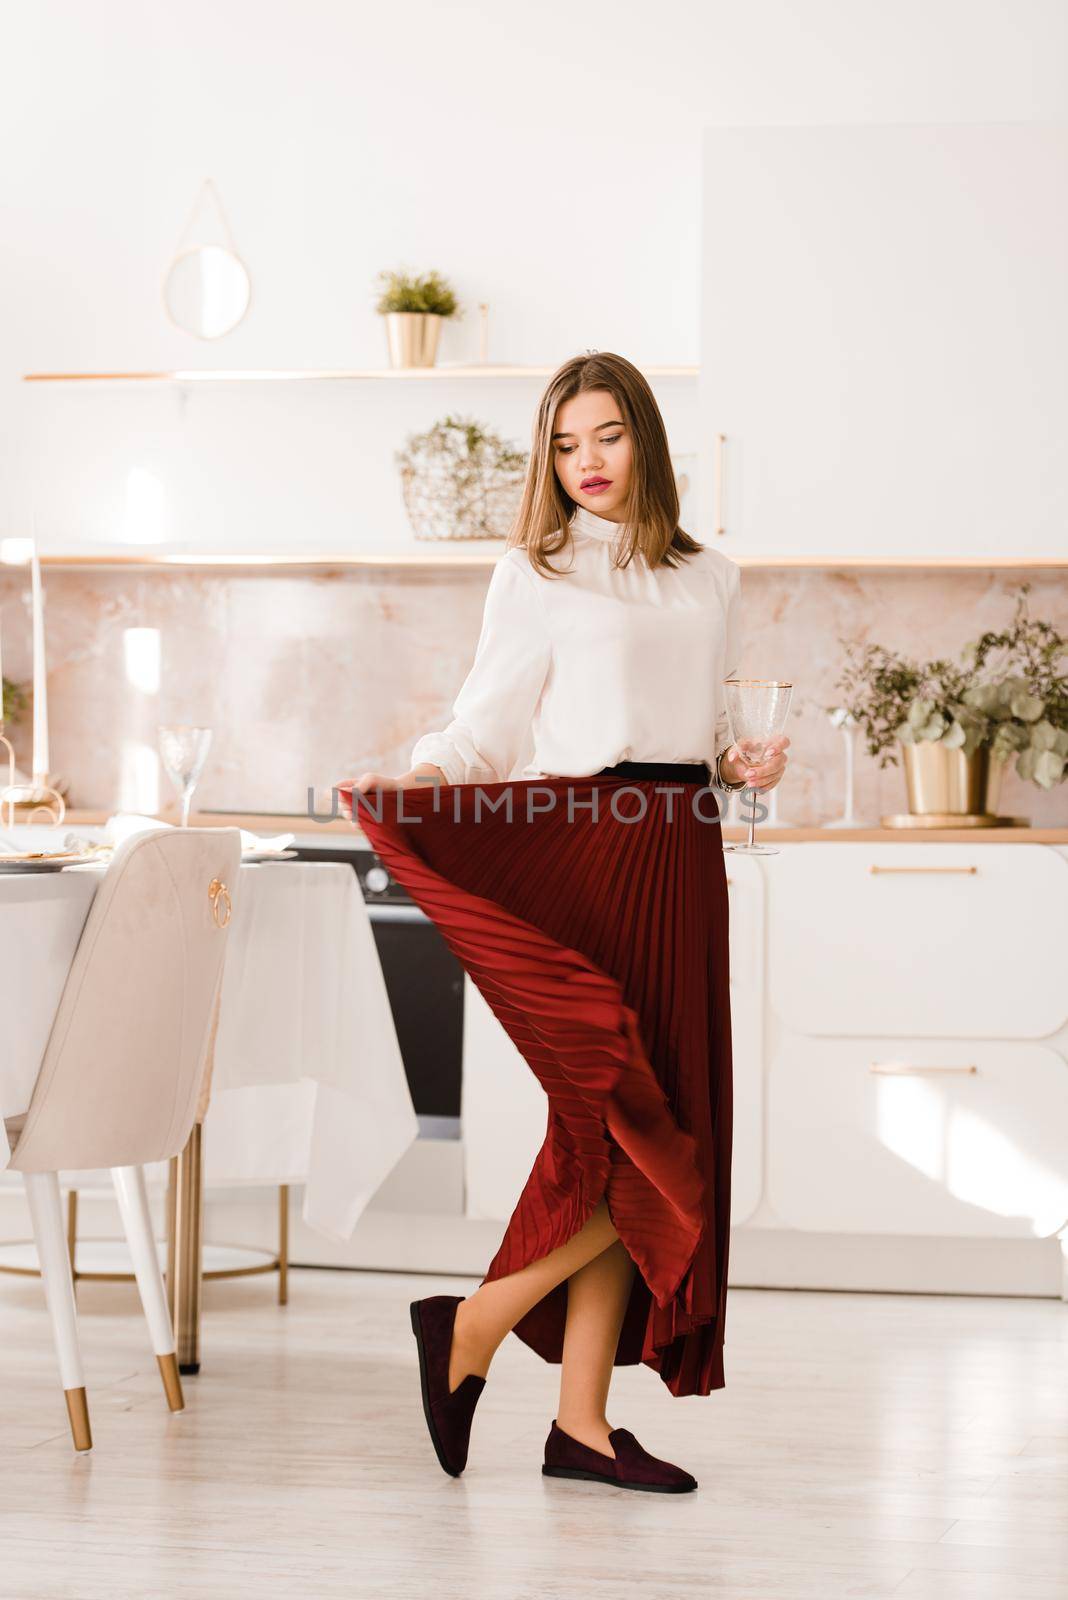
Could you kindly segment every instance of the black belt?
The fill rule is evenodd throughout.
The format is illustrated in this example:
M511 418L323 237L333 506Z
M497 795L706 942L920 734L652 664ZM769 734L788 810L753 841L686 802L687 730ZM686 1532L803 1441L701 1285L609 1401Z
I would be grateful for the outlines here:
M697 783L707 787L710 783L710 768L706 762L644 762L627 760L604 768L595 776L608 775L660 781Z

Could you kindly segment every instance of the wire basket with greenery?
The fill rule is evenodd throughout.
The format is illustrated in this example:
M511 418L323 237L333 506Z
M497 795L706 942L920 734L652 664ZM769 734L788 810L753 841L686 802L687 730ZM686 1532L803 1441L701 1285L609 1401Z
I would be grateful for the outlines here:
M401 473L403 499L415 538L428 540L506 538L518 511L528 455L504 441L497 433L470 417L447 415L425 432L411 435L396 456Z

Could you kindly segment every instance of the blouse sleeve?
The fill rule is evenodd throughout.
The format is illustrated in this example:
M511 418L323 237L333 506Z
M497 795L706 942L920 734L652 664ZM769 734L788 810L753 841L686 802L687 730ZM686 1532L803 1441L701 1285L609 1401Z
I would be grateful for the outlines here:
M740 570L736 563L732 563L729 580L725 627L724 678L734 677L739 670L742 642L742 632ZM717 718L714 756L718 760L719 755L728 749L733 741L721 689L719 714Z
M452 707L452 719L443 730L422 735L411 750L411 766L426 762L440 766L449 784L502 781L510 777L520 754L549 669L551 649L547 618L532 579L507 554L495 564L486 596L481 630L472 667Z

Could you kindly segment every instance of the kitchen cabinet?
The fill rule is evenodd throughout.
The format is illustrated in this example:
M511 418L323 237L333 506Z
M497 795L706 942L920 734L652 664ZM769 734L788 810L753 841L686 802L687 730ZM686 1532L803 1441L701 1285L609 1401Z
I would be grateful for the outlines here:
M548 1102L539 1082L468 974L464 977L464 1027L461 1132L463 1151L465 1214L468 1218L508 1221L545 1136Z
M764 1015L765 881L756 859L730 853L726 858L729 905L730 991L734 1100L731 1199L731 1227L739 1227L758 1207L764 1187L763 1154L765 1109L764 1104Z
M704 148L702 298L700 350L701 498L698 536L734 558L867 556L928 562L1013 555L1025 560L1068 556L1068 294L1068 126L1005 124L717 128L706 131Z
M966 1271L979 1291L1004 1292L1018 1281L999 1243L1048 1241L1053 1259L1068 1240L1068 848L979 838L966 843L828 841L787 845L767 867L767 1184L756 1226L779 1233L778 1274L800 1241L826 1247L814 1256L820 1287L879 1287L880 1262L895 1288L942 1288L949 1272ZM896 1239L907 1249L897 1260L878 1254L861 1279L842 1245L852 1236L870 1242ZM962 1269L945 1241L969 1240L970 1253ZM941 1276L931 1254L919 1248L926 1241L943 1249Z
M786 1032L771 1063L768 1198L774 1213L790 1227L832 1233L1030 1238L1051 1236L1068 1221L1068 1065L1053 1049L1029 1041L819 1037Z
M1050 1292L1068 1250L1068 845L1001 841L990 835L958 842L824 838L782 843L775 857L727 856L734 1092L732 1282L838 1288ZM467 1219L508 1219L545 1133L546 1102L537 1082L480 995L466 980L463 1130Z
M1039 1039L1053 1034L1068 1021L1068 860L1042 845L977 842L972 846L958 844L825 842L787 848L768 871L769 891L775 899L768 940L769 1001L776 1017L798 1033L976 1038L1013 1037Z

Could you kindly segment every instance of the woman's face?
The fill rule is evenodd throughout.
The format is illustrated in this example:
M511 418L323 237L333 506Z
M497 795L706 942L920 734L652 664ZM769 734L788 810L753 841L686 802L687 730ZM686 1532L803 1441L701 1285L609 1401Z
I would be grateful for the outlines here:
M552 441L556 474L562 486L575 503L608 520L622 521L629 488L632 462L632 441L615 398L607 390L589 390L581 393L558 406Z

